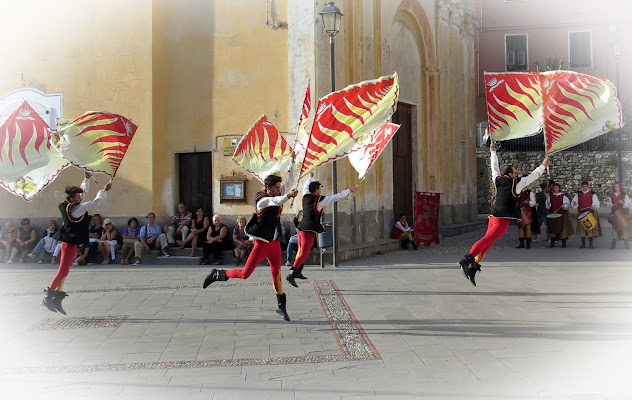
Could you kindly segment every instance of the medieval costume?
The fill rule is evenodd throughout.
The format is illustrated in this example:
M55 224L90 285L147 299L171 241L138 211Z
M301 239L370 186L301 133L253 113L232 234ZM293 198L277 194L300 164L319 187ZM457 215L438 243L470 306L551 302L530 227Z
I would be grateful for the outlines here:
M282 232L280 217L282 213L283 204L296 195L296 190L286 194L288 183L293 182L293 174L294 168L290 168L286 183L280 187L281 178L273 175L268 176L265 180L266 189L257 193L255 197L256 211L246 226L246 233L254 240L254 244L243 269L232 269L227 271L214 269L207 275L203 284L203 289L216 281L226 281L231 278L247 279L263 259L266 258L271 269L273 286L277 297L277 305L276 312L281 315L287 321L291 321L286 309L286 295L283 291L281 272L282 257L280 243ZM277 193L281 194L272 196Z
M518 201L523 188L540 178L549 162L548 157L544 159L543 164L538 167L530 174L518 180L515 167L508 165L504 166L502 176L499 167L495 146L491 146L491 160L492 178L497 191L496 201L489 219L487 232L484 237L475 243L469 252L459 262L460 267L467 278L476 286L475 279L476 272L481 270L480 262L486 253L492 246L506 231L512 219L521 220L521 213L518 205Z
M54 237L57 241L61 242L61 255L58 270L50 284L45 290L46 295L40 303L52 311L58 311L63 314L67 314L61 304L63 299L68 295L62 290L64 282L68 274L79 245L89 246L89 217L88 210L99 205L104 200L107 198L106 191L109 190L109 184L103 189L99 191L93 201L82 202L76 200L81 198L80 194L88 191L89 187L89 178L86 177L79 188L73 187L66 188L66 192L68 196L66 200L59 204L59 208L63 222L62 226L57 232Z
M550 247L555 247L555 241L561 240L563 249L565 248L568 237L574 233L568 210L570 207L570 201L564 194L560 192L561 186L557 183L553 185L553 191L547 199L546 202L546 206L549 211L547 223L547 234L550 241Z
M521 193L519 202L522 218L518 223L519 246L516 248L525 248L525 240L526 242L526 248L530 248L531 246L532 228L531 230L533 217L537 220L537 216L533 211L536 203L535 194L529 189L525 188Z
M586 237L589 237L589 247L594 249L593 242L593 238L601 236L598 214L597 213L600 203L596 194L589 190L588 181L582 181L582 190L577 193L573 198L572 203L572 207L578 209L578 218L575 232L581 236L581 244L580 248L586 248ZM580 217L587 212L591 213L597 222L595 226L588 229L580 219Z
M320 192L322 185L317 181L313 181L313 174L310 174L304 185L302 204L303 208L302 219L297 227L298 241L298 250L291 270L285 279L293 286L298 287L295 281L296 278L303 279L307 279L302 274L303 264L307 259L316 234L323 233L326 231L320 222L324 206L344 198L353 192L356 189L346 189L339 193L329 196L322 196Z
M611 207L611 213L608 219L612 226L612 241L610 249L615 249L617 240L623 240L625 248L629 250L629 240L632 235L632 225L630 222L630 212L631 202L629 196L624 193L620 182L615 182L614 187L614 191L606 197L606 202L609 207Z

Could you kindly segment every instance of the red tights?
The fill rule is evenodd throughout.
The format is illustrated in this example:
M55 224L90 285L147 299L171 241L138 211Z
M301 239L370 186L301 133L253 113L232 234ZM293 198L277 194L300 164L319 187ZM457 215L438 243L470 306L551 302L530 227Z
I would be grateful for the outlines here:
M470 253L475 258L476 262L480 262L486 253L492 246L507 230L511 219L503 218L497 218L493 216L489 216L488 227L485 236L475 243L471 248Z
M72 244L63 242L61 244L61 250L60 261L57 273L56 274L49 285L50 289L57 290L61 290L64 281L68 274L75 255L78 247L76 244Z
M226 276L232 278L247 279L253 272L259 263L266 257L271 269L273 280L273 284L276 294L283 294L282 280L280 275L282 258L281 254L280 241L277 239L268 243L261 240L255 240L253 248L243 269L233 269L226 271Z
M315 232L311 231L297 231L298 237L298 248L294 263L293 268L297 269L306 261L309 256L314 240L315 236Z

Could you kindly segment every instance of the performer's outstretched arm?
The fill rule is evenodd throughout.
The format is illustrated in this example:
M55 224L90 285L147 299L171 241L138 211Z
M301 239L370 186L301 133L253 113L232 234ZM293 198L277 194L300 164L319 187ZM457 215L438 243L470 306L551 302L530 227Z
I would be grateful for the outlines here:
M78 205L72 208L71 214L73 218L80 218L84 213L90 209L98 206L101 202L107 198L106 192L110 190L112 183L110 182L101 190L97 194L94 200L90 201L82 202Z
M524 187L526 187L537 180L543 175L545 170L550 164L550 161L547 155L544 159L541 165L535 169L532 173L525 177L521 178L516 187L516 193L520 193Z
M325 206L329 204L337 201L342 199L346 197L356 190L356 186L353 187L349 189L346 189L334 195L329 196L325 196L321 201L319 201L317 206L318 210L322 210Z

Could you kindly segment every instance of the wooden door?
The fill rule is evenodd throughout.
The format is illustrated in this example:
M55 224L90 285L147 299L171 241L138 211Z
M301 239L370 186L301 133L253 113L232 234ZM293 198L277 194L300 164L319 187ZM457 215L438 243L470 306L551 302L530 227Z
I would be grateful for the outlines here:
M398 103L397 110L392 117L393 123L402 125L392 139L393 149L393 202L394 216L397 219L401 213L405 213L409 221L414 221L413 210L413 195L412 172L412 106L406 104Z
M197 152L195 153L183 153L179 154L179 201L185 204L188 210L194 213L199 207L202 207L206 215L213 215L212 204L212 158L210 152Z

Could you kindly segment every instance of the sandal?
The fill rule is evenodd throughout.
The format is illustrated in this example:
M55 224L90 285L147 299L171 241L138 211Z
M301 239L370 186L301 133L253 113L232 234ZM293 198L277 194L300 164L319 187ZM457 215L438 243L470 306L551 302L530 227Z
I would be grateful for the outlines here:
M209 264L208 260L204 259L205 260L200 261L200 265L207 265Z
M216 261L215 261L211 264L214 265L222 265L222 262L218 260Z

